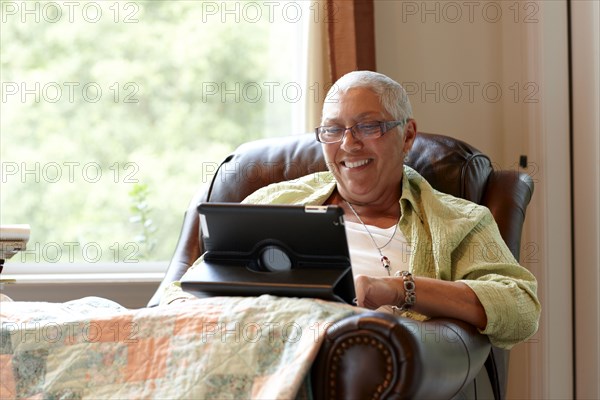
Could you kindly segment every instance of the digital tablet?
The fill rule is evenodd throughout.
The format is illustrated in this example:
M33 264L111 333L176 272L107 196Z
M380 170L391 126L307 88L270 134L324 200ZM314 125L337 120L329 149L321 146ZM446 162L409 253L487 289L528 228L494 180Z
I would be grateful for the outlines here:
M186 273L181 280L183 290L200 296L213 295L254 296L265 294L293 297L310 297L343 302L352 304L355 296L354 284L344 223L343 210L336 206L255 205L232 203L201 203L198 208L205 253L201 264Z

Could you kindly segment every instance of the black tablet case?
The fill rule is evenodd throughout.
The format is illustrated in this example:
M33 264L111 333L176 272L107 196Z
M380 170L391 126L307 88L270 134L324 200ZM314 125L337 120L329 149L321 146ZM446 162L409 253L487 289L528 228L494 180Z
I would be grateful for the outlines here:
M263 294L293 297L310 297L343 302L352 304L355 296L353 279L343 217L343 210L335 206L252 205L235 203L201 203L198 208L202 228L205 253L201 264L190 270L181 278L182 290L199 295L257 296ZM268 259L275 259L274 265L269 265ZM286 256L289 260L289 269L285 260Z

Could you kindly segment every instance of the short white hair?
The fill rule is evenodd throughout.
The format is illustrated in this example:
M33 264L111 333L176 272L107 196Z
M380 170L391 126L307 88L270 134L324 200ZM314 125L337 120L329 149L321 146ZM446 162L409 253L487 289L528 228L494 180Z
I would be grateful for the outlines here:
M346 74L339 78L329 90L325 99L325 103L330 102L337 101L340 95L352 89L359 88L367 88L374 92L379 98L381 104L386 112L390 114L395 120L400 121L406 120L412 118L412 108L405 89L397 82L383 74L371 71L354 71Z

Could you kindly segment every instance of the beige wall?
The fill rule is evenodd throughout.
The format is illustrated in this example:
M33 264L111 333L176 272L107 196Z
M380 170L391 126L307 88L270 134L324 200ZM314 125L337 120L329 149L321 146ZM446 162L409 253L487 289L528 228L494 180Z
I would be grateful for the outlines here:
M539 332L527 343L519 345L511 351L509 398L571 398L573 391L572 316L571 287L570 172L569 134L567 0L506 2L496 1L457 2L388 0L375 1L377 70L405 84L409 92L420 131L449 134L471 143L489 155L499 168L516 169L520 153L528 155L529 167L523 170L534 177L536 191L528 212L523 238L522 261L537 277L543 309ZM462 96L457 96L456 88L462 88Z
M519 155L527 153L527 112L541 101L541 88L528 69L530 44L522 39L532 25L540 25L541 7L532 1L522 3L489 1L477 2L444 2L388 1L376 1L377 69L403 83L409 92L420 131L449 134L464 139L488 154L500 168L518 168Z

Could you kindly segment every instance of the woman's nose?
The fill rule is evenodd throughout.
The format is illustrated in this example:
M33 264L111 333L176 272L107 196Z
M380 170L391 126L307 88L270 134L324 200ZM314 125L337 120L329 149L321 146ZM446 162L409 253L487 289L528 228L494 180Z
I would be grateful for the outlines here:
M341 145L342 149L346 151L348 151L362 147L362 141L356 138L354 134L354 132L352 128L346 128L344 134Z

